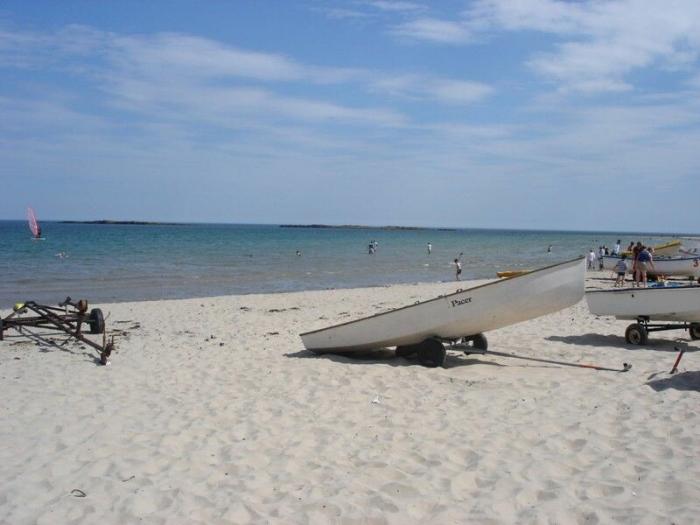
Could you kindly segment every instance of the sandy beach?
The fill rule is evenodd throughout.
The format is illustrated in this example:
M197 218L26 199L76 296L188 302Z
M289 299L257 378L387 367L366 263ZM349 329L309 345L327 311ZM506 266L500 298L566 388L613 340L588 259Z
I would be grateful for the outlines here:
M653 334L647 348L631 348L623 341L626 322L592 316L583 302L560 312L487 334L492 355L466 356L451 352L444 368L429 369L387 351L363 358L310 354L304 348L297 334L451 292L466 283L440 283L356 289L96 305L106 313L108 331L119 330L110 366L97 366L93 351L72 342L58 349L9 335L0 345L0 522L13 524L102 523L395 523L694 523L700 511L700 463L695 456L700 445L700 364L697 354L687 352L676 375L669 375L678 348L699 349L682 331ZM594 364L621 370L623 362L633 364L628 372L601 371L569 365ZM589 279L588 286L612 286Z

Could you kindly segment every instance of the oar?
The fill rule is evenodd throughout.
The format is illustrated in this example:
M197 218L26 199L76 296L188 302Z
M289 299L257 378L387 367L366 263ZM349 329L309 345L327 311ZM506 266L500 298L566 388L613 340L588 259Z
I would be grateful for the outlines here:
M546 359L527 357L507 353L488 351L486 355L493 355L512 358L560 365L562 366L566 366L592 369L600 371L623 372L629 371L632 367L632 365L628 363L623 363L623 368L621 369L605 367L592 364L573 363Z

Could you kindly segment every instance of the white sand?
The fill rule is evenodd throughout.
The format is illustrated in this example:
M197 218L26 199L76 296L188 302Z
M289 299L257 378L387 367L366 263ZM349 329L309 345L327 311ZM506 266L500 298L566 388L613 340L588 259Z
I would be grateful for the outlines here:
M127 329L108 368L96 366L93 351L70 345L65 351L10 339L0 344L0 522L5 523L308 523L697 523L700 510L700 463L696 457L700 444L700 363L698 354L686 353L676 376L668 374L676 355L673 346L699 347L682 332L653 333L648 348L629 348L622 337L627 323L590 316L584 303L552 315L488 334L490 350L527 357L620 367L624 361L634 364L628 373L606 372L492 355L479 356L449 355L445 368L427 369L408 359L377 356L370 359L312 355L304 351L298 333L455 290L455 283L102 305L109 329Z

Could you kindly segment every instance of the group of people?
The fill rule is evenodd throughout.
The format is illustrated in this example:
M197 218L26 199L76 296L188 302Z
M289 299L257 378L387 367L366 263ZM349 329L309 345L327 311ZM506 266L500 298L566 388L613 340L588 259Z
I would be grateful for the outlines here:
M617 262L613 270L616 274L615 288L624 286L625 276L630 270L633 275L633 286L637 287L642 286L647 287L647 274L649 270L654 270L653 253L653 248L645 246L639 241L635 244L633 240L629 245L626 251ZM599 246L597 255L592 248L587 255L587 265L588 269L594 269L598 260L598 269L603 270L603 257L611 255L620 255L621 246L619 239L615 245L611 252L606 246ZM632 262L632 267L628 268L628 254Z
M597 252L592 249L589 252L587 258L587 266L589 270L595 269L596 263L597 260L598 270L603 270L603 257L611 255L619 256L621 248L621 242L618 238L612 250L604 245L599 246Z
M371 255L375 254L378 248L379 243L375 240L371 240L368 247L368 254Z

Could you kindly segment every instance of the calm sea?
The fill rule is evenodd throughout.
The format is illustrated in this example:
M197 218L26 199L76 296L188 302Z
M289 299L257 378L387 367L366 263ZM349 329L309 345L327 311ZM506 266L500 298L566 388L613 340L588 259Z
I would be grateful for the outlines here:
M270 225L183 224L179 225L97 225L42 222L44 241L32 240L25 221L0 221L0 309L22 300L58 302L68 296L102 302L355 287L401 283L445 281L454 279L453 259L462 253L463 279L492 278L498 270L537 267L573 258L601 245L612 246L619 237L625 247L631 240L656 243L672 237L652 234L486 230L405 230L286 228ZM373 239L379 243L375 255L368 255L368 245ZM428 255L426 245L431 242L433 252Z

